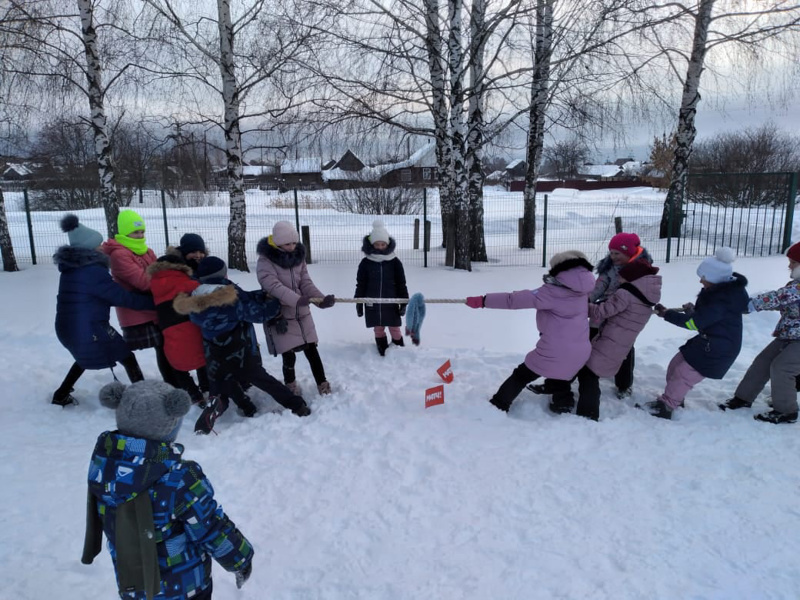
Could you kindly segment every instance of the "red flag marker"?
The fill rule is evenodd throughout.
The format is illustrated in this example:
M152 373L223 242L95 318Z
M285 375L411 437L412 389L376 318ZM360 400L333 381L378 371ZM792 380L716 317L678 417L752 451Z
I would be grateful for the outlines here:
M439 385L432 388L427 389L425 393L425 407L426 409L433 406L439 405L444 403L444 385Z
M437 372L443 381L448 384L452 382L454 378L454 376L449 358L444 364L437 369Z

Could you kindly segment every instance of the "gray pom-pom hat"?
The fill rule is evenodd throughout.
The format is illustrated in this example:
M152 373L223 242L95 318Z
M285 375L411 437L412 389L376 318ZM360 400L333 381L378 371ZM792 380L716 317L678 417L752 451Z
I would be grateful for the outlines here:
M113 382L106 385L99 392L100 403L106 407L115 409L117 427L122 434L157 441L171 442L175 441L183 416L187 414L191 406L190 397L186 391L175 388L165 382L153 380L145 380L126 386L119 382Z

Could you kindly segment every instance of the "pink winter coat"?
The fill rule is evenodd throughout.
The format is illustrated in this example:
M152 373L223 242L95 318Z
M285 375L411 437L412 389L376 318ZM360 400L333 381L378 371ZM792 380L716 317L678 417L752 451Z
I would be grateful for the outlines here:
M324 295L311 280L305 260L305 247L299 243L293 252L287 253L271 244L268 238L263 238L258 244L257 278L264 291L281 302L281 314L288 322L288 331L281 335L268 323L264 323L264 329L270 351L274 356L295 349L305 344L318 342L318 338L309 306L296 307L301 296L320 298Z
M114 239L108 239L102 246L103 252L109 256L111 274L113 279L125 289L131 291L150 292L150 277L146 271L148 266L156 261L156 256L152 249L148 249L144 255L137 255ZM121 327L128 327L150 322L157 322L157 314L154 310L140 311L118 306L116 310L119 323Z
M576 267L555 275L557 283L546 283L538 289L517 291L512 293L495 293L485 295L484 308L505 309L537 309L536 321L540 336L534 350L527 354L524 361L527 367L539 375L549 378L567 380L573 378L586 362L592 352L589 337L588 306L588 294L594 289L595 279L590 271L582 267Z
M616 374L634 344L638 334L642 331L652 314L652 309L628 291L619 287L607 300L599 304L589 304L589 317L594 322L603 322L599 334L592 340L592 352L586 366L599 377L610 377ZM658 303L661 297L662 279L660 275L646 275L631 282L651 303Z

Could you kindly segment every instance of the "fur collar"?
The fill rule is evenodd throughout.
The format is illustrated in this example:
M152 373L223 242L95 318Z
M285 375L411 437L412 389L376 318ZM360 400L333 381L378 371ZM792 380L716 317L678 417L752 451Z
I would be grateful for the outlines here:
M192 313L199 313L214 307L224 307L234 305L238 300L237 288L233 285L215 285L203 284L194 292L200 292L190 296L185 293L181 293L176 296L173 302L173 308L178 314L185 315Z
M156 274L170 271L183 272L189 277L191 277L193 273L192 269L188 265L184 264L167 262L168 261L158 261L148 266L146 270L151 277Z
M394 252L396 245L394 238L390 237L389 242L386 249L382 251L377 251L369 240L369 234L363 238L362 245L362 252L365 254L367 259L378 262L393 260L396 256Z
M53 256L53 261L58 267L60 271L69 270L96 264L108 268L109 266L109 259L107 255L97 250L65 245L59 248Z
M303 244L298 242L293 252L286 252L275 246L271 242L269 237L264 237L257 243L257 251L259 255L282 268L290 269L303 263L306 257L306 250Z

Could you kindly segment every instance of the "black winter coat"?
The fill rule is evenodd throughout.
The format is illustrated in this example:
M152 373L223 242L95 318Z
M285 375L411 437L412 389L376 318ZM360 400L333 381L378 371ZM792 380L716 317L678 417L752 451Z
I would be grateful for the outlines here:
M388 256L393 254L396 244L392 237L385 251L378 252L369 241L369 236L365 236L362 245L362 250L366 256L360 263L357 274L357 283L354 298L409 298L404 269L402 263L398 258ZM365 304L365 319L367 328L379 326L399 327L401 323L401 311L404 305L396 304Z

